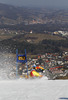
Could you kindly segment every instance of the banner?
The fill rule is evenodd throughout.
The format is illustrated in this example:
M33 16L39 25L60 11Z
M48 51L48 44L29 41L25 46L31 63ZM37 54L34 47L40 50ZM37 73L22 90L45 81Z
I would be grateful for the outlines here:
M27 62L26 55L17 55L17 62L22 62L26 63Z

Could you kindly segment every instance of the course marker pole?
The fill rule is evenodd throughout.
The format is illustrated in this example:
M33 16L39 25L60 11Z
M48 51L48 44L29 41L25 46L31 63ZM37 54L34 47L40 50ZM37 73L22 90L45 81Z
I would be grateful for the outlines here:
M28 77L28 70L27 59L26 52L26 48L25 51L26 60L27 72L27 79Z
M17 59L16 60L16 78L18 78L18 64ZM18 54L18 49L16 49L16 58L17 58Z

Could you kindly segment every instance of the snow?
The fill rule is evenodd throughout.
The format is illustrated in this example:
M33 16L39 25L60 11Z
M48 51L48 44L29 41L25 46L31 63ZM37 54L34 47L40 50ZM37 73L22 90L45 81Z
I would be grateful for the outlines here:
M44 78L29 79L24 79L8 80L0 80L0 100L68 100L68 80L48 80L47 77L42 77Z

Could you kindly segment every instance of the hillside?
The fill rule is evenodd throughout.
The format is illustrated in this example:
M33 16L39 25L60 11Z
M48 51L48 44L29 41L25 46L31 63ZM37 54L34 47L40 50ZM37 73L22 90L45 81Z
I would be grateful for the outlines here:
M16 49L18 49L22 52L26 47L28 53L36 54L40 53L51 52L62 52L64 50L68 50L68 41L67 39L60 36L54 36L49 34L52 34L52 32L60 30L64 31L68 31L68 23L67 19L68 11L66 10L52 9L40 8L36 8L20 7L15 7L10 5L0 4L0 51L4 51L9 52L16 53ZM32 29L33 34L29 34ZM15 34L17 33L18 35Z
M27 34L14 36L12 39L15 41L23 42L23 41L31 43L35 43L35 44L39 43L43 40L58 40L56 41L61 40L67 40L65 38L58 36L47 34L42 34L40 33L36 34L38 33L34 33L32 34Z
M43 35L39 34L27 34L23 35L18 35L8 39L7 38L1 41L0 42L0 51L5 52L16 53L16 49L20 49L19 50L21 53L24 52L24 49L28 50L27 51L27 53L34 54L42 54L46 52L54 52L52 53L57 52L61 52L65 49L66 51L68 48L68 40L67 39L56 36L54 36L50 35L50 36L46 34L41 34Z
M32 33L34 34L27 33L29 34L21 34L17 35L13 34L6 34L0 35L0 41L4 40L5 39L12 39L14 41L23 42L23 41L31 43L36 43L36 44L40 42L41 42L41 41L46 39L47 40L66 40L66 38L58 36L48 34L36 33Z

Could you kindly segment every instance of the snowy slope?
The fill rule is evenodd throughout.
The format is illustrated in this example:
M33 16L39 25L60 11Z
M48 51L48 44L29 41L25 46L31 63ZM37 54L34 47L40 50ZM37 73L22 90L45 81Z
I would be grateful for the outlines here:
M0 100L68 100L68 80L47 80L47 79L45 76L44 78L38 79L31 79L33 80L28 79L8 80L1 80L0 83Z

